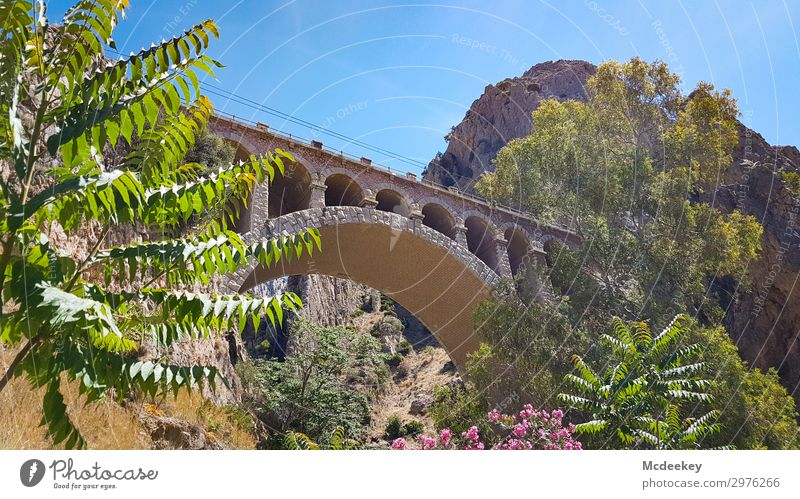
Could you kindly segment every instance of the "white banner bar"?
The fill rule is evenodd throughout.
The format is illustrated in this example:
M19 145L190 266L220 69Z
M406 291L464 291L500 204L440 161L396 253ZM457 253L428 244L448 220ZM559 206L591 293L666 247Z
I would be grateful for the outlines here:
M544 493L576 498L580 494L614 493L621 497L769 497L798 497L800 493L800 451L519 451L304 451L102 451L80 452L54 451L0 451L0 497L16 498L87 497L139 497L150 494L228 498L235 494L259 493L259 497L276 497L280 495L359 498L407 497L462 494L466 497L503 497L499 494L523 493L530 498Z

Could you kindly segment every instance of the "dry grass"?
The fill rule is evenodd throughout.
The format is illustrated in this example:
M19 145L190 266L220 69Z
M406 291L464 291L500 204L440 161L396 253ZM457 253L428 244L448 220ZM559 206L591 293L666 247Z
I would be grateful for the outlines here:
M79 396L77 383L62 383L69 414L85 438L89 449L151 449L150 438L143 429L135 412L128 410L109 400L100 401L86 406L83 398ZM187 421L205 428L211 438L217 438L223 447L238 449L254 449L256 444L251 421L241 410L234 407L218 407L208 401L196 392L188 393L182 390L176 398L168 398L157 403L146 403L141 406L143 411L155 416L170 416ZM13 379L0 394L0 449L56 449L45 433L44 428L40 426L43 389L33 389L26 379L21 377ZM0 346L0 372L4 372L14 354Z
M219 407L210 402L197 392L180 391L177 398L170 397L155 404L145 404L143 409L153 415L163 415L175 417L205 428L209 437L217 440L224 448L241 449L255 449L256 445L252 421L249 416L240 409L234 406Z
M408 374L399 378L392 378L387 384L384 392L371 406L372 414L367 438L381 439L384 435L387 423L392 416L397 416L406 421L416 420L424 424L426 434L435 433L434 421L427 415L410 415L410 402L418 398L432 398L436 387L443 386L455 379L457 374L444 368L450 359L445 350L437 347L430 347L418 352L412 352L405 356L401 366Z
M107 400L85 406L85 400L80 397L76 383L63 383L65 400L68 407L68 413L86 439L88 448L93 449L145 449L150 447L149 437L144 434L136 416L113 402ZM40 425L41 417L43 389L33 389L26 379L19 377L11 381L0 395L0 449L51 449L55 448ZM0 345L0 367L4 373L13 354Z

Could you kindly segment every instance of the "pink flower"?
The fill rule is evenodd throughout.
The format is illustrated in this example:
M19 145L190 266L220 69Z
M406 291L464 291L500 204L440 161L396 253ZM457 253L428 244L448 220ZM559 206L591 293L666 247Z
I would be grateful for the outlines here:
M436 439L428 436L421 435L419 438L421 442L423 450L431 450L436 448L437 444Z
M406 450L407 448L407 443L405 439L401 437L392 441L391 446L392 449L401 450Z
M476 443L479 439L479 431L477 427L478 426L472 426L468 431L464 432L462 432L462 436L471 440Z
M443 447L449 447L451 438L452 438L452 433L450 429L449 428L445 428L440 431L439 436L440 442Z
M493 409L487 414L487 419L488 417L489 421L494 422L498 421L501 417L502 415L496 410L498 409Z
M552 412L552 416L556 418L561 418L563 417L563 413L561 410L557 409Z
M512 432L515 436L520 437L524 437L527 433L526 428L525 426L521 424L516 424Z

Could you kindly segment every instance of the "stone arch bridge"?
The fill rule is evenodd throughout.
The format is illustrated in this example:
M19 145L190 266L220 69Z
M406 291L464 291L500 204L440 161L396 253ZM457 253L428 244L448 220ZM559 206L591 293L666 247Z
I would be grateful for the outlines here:
M323 143L313 140L308 142L271 130L267 125L216 115L209 123L209 130L233 143L239 159L279 148L291 153L296 161L288 164L284 176L277 176L271 184L258 186L237 224L237 230L253 238L308 228L320 229L323 252L268 269L256 265L242 269L227 281L230 292L243 292L261 283L285 276L319 274L349 279L381 291L412 313L431 331L459 368L463 366L467 354L478 346L478 340L474 334L473 311L502 278L513 278L527 266L543 261L545 244L551 240L559 240L571 246L578 240L567 228L539 224L526 213L491 203L481 198L419 179L413 174L395 172L375 165L367 158L358 158L326 149Z

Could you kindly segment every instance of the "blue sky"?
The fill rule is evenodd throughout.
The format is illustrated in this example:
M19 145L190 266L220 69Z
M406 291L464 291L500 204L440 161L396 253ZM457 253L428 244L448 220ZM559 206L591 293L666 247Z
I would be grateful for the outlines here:
M800 41L800 2L769 0L755 2L711 1L511 1L407 2L403 1L309 0L284 1L132 0L127 20L116 32L117 47L125 53L170 36L205 18L217 20L222 36L210 53L225 64L213 85L329 129L425 163L447 146L442 137L458 122L486 85L522 73L535 63L559 59L583 59L596 63L609 59L624 60L636 55L648 60L663 59L682 76L684 89L689 91L699 79L732 89L743 113L742 120L773 144L800 144ZM326 145L358 155L364 154L389 167L419 172L421 168L371 152L210 94L217 108L302 136L322 140ZM50 1L50 18L58 17L71 2Z

